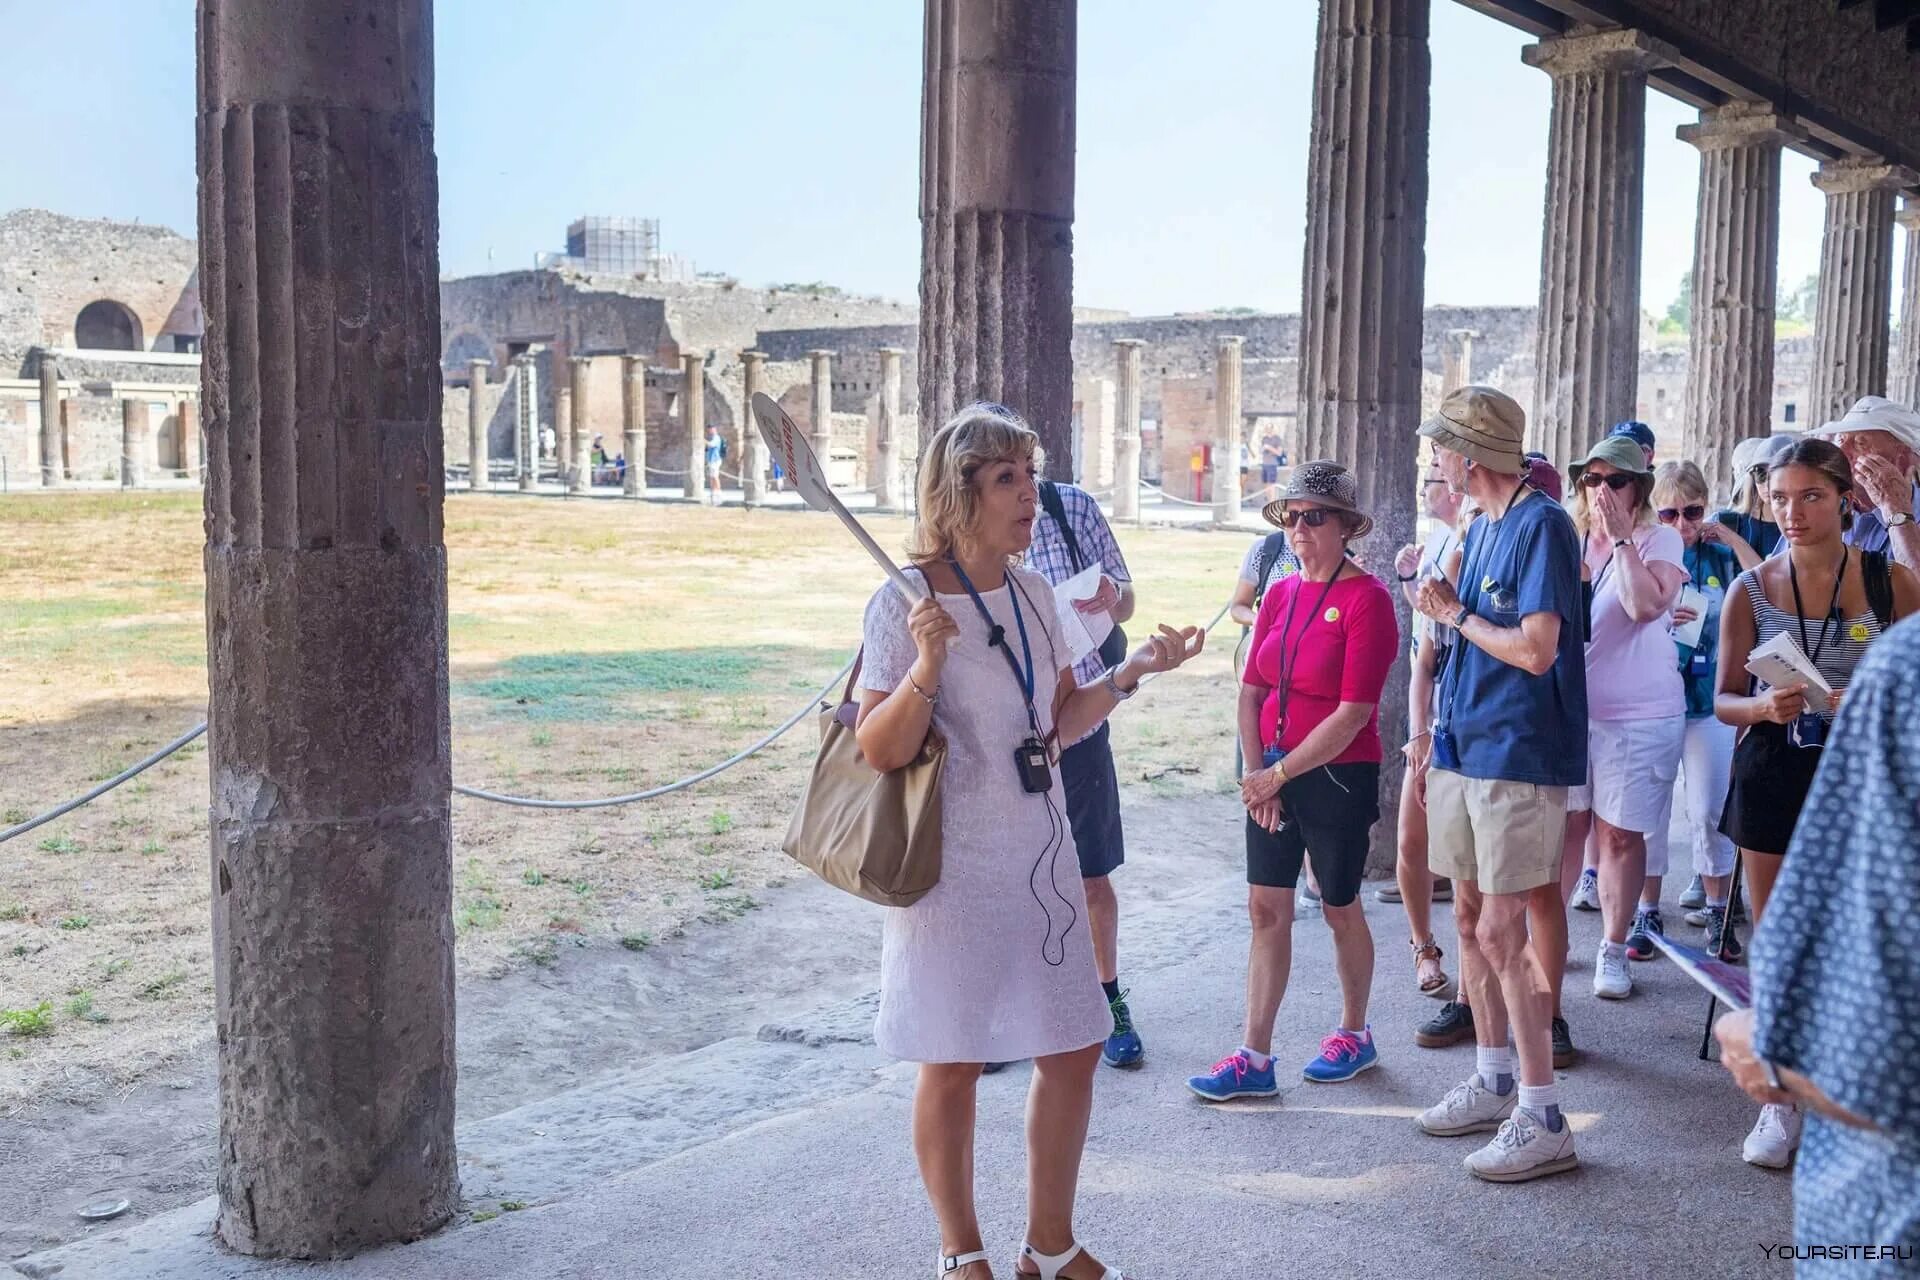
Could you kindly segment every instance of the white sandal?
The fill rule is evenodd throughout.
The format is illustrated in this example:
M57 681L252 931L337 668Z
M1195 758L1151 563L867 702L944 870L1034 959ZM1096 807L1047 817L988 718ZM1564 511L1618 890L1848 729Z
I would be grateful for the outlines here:
M1037 1273L1020 1272L1016 1261L1015 1275L1021 1277L1037 1276L1038 1280L1059 1280L1059 1272L1085 1250L1076 1242L1065 1252L1055 1255L1040 1254L1030 1243L1023 1243L1019 1256L1034 1263L1038 1269ZM1109 1267L1102 1272L1101 1280L1127 1280L1120 1272Z
M944 1278L950 1276L962 1267L978 1262L990 1262L990 1254L983 1249L968 1253L956 1255L939 1255L937 1262L937 1276Z

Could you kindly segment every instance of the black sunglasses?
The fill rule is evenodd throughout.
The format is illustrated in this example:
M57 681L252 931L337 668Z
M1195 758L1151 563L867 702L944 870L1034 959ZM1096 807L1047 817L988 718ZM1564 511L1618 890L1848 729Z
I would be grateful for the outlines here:
M1580 483L1584 488L1593 489L1603 484L1616 492L1626 489L1634 483L1636 477L1626 473L1614 473L1603 476L1599 474L1588 472L1580 476Z
M1316 507L1303 511L1288 510L1281 513L1279 518L1284 528L1291 529L1301 522L1311 528L1320 528L1337 513L1329 509Z
M1705 505L1691 504L1681 508L1659 508L1656 513L1661 522L1671 524L1683 516L1689 521L1698 522L1704 518L1706 511Z

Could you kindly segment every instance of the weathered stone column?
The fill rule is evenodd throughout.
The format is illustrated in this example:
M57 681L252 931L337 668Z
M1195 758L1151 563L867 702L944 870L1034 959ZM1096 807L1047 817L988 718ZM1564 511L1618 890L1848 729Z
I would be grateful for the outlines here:
M898 435L899 429L903 349L880 348L881 373L876 430L876 456L873 489L878 507L884 510L897 510L900 506L900 453Z
M470 490L485 491L490 488L488 435L487 431L488 421L482 400L491 361L476 357L468 362L470 371L468 386L470 475Z
M824 472L828 473L830 482L830 451L832 443L832 401L831 362L834 352L825 350L811 350L807 353L810 365L809 400L810 426L810 443Z
M627 354L622 356L623 451L627 467L623 480L623 497L638 499L645 497L646 428L645 423L646 398L645 383L646 361L643 355Z
M123 424L122 433L121 482L123 489L141 486L145 479L144 457L147 450L149 415L146 402L123 397L121 401Z
M209 463L206 509L214 981L220 1104L217 1232L230 1248L255 1256L325 1257L433 1231L457 1209L446 562L444 547L437 202L430 0L199 0L199 283L207 314L203 384Z
M683 376L683 419L687 444L686 473L683 494L688 499L700 499L704 492L704 393L704 376L705 354L700 352L682 352Z
M988 0L925 0L920 211L922 226L919 417L922 443L960 406L980 398L1003 403L1021 413L1039 434L1056 479L1066 479L1071 453L1072 234L1075 157L1076 0L1029 0L1017 5Z
M1114 516L1117 520L1132 521L1139 518L1139 490L1141 435L1141 351L1145 344L1141 339L1118 339L1114 341L1116 372L1116 426Z
M1890 383L1892 398L1911 409L1920 405L1920 200L1908 195L1895 220L1906 231L1899 342L1896 363Z
M1354 470L1362 504L1376 522L1365 553L1376 575L1389 572L1395 550L1416 540L1417 425L1421 417L1424 259L1428 182L1430 53L1428 0L1323 0L1318 30L1310 149L1297 446L1292 462L1332 458ZM1368 865L1374 875L1392 871L1395 857L1394 821L1400 790L1401 759L1390 750L1380 773L1381 822L1375 825ZM1406 741L1408 669L1405 647L1399 650L1379 708L1382 741ZM1389 584L1403 634L1411 634L1408 609L1400 592Z
M573 461L573 449L571 376L569 370L560 367L556 359L555 364L556 386L555 396L554 439L556 480L564 492L571 476Z
M742 427L744 461L743 476L743 500L748 507L765 503L769 460L766 445L752 412L751 403L755 394L765 392L765 352L750 350L741 352L743 371L743 405L744 415Z
M197 399L185 398L178 402L176 413L177 433L181 469L191 478L204 480L204 464L201 433L199 426L199 403Z
M1701 150L1691 308L1690 350L1681 455L1700 465L1717 499L1729 497L1732 448L1741 440L1768 432L1772 407L1782 145L1796 133L1794 125L1762 103L1736 102L1702 112L1700 123L1680 127L1677 136Z
M1239 467L1242 427L1243 394L1242 363L1244 336L1222 336L1216 342L1215 389L1216 417L1213 450L1212 502L1215 523L1229 526L1238 522L1241 494Z
M1667 60L1670 52L1639 32L1626 30L1585 31L1528 46L1523 59L1552 76L1553 87L1536 355L1536 383L1528 441L1560 466L1581 454L1615 422L1636 416L1647 70Z
M1815 322L1815 342L1807 416L1810 428L1840 417L1861 395L1884 394L1887 386L1892 277L1891 262L1896 189L1916 182L1914 172L1875 158L1851 157L1822 164L1811 180L1827 196Z
M1472 329L1460 328L1447 330L1442 345L1442 373L1440 394L1444 397L1460 387L1473 382L1473 342L1480 334Z
M536 490L540 459L539 405L537 363L530 355L522 354L514 359L516 407L515 418L516 464L518 487L523 493Z
M589 420L591 359L575 355L569 359L571 421L569 430L572 440L572 467L564 476L569 493L588 493L591 489L593 463L591 433Z
M41 483L44 488L60 487L64 482L62 416L57 362L44 351L39 361L40 461Z

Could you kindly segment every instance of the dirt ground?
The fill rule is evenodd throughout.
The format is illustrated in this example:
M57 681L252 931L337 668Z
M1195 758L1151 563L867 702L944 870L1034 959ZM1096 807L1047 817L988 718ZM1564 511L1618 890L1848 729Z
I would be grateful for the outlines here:
M462 494L447 502L454 776L465 784L531 796L572 798L632 792L686 775L748 744L806 702L851 654L876 573L832 520L804 513ZM99 801L0 848L0 1119L27 1122L56 1110L106 1118L143 1091L191 1085L212 1034L204 739ZM196 495L63 494L0 499L0 827L15 823L105 778L202 719L205 706L200 510ZM615 808L551 813L454 798L457 959L463 990L515 976L533 1001L573 964L633 964L703 921L715 947L794 871L777 846L816 739L807 724L737 769L676 796ZM1190 672L1152 684L1114 726L1121 776L1136 798L1227 787L1231 761L1230 625ZM1140 621L1205 622L1228 597L1245 535L1162 529L1119 534L1139 581ZM70 1149L34 1155L83 1162L100 1154L103 1134L78 1124ZM906 522L877 520L882 545L902 544Z

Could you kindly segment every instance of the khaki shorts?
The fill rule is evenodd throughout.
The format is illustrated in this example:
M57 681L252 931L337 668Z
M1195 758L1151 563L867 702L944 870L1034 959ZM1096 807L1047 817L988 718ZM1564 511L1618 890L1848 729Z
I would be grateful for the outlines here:
M1568 787L1472 778L1434 767L1427 776L1428 860L1431 873L1477 885L1484 894L1520 894L1558 881L1567 813Z

